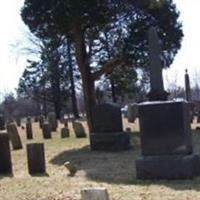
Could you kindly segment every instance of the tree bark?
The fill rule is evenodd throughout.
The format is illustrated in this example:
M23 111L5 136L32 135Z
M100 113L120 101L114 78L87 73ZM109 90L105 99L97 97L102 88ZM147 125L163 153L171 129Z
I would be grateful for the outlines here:
M111 88L112 100L115 104L117 101L117 99L115 89L115 84L113 79L112 78L111 76L110 78Z
M94 82L90 69L89 61L88 60L88 56L86 50L85 42L84 33L79 25L76 25L74 29L74 36L75 50L76 50L75 54L77 62L78 65L81 73L83 88L84 97L85 107L87 118L88 126L90 134L91 133L93 129L92 116L92 112L91 114L92 108L96 103L95 100L95 93Z
M67 49L68 59L69 68L69 72L71 87L71 100L72 104L73 114L75 118L80 118L79 115L77 105L77 101L75 87L74 81L73 70L72 60L71 49L71 43L68 39Z

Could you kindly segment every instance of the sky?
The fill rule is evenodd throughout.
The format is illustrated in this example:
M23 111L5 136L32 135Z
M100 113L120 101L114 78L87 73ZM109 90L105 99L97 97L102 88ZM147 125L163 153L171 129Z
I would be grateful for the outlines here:
M26 40L26 36L27 28L23 23L20 16L20 10L23 5L24 0L6 0L1 4L0 11L0 78L0 95L13 91L17 87L19 79L23 72L24 68L26 65L26 55L21 56L17 47L16 49L16 44L22 44ZM180 21L182 22L183 26L184 37L182 42L182 46L169 70L165 70L163 74L166 87L175 82L179 85L184 86L184 75L186 67L191 77L196 77L197 73L200 75L200 25L199 21L200 19L200 0L174 0L180 13ZM196 82L196 78L192 78L192 85Z

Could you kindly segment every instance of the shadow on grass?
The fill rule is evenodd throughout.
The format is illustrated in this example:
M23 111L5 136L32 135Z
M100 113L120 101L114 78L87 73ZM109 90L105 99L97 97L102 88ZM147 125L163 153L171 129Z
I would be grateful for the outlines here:
M10 174L0 174L0 179L9 178L13 178L14 176L12 173Z
M49 174L47 173L40 173L36 174L30 174L31 177L49 177Z
M49 161L55 165L63 165L67 161L69 161L76 165L78 170L83 170L86 172L86 176L91 180L99 182L105 182L113 184L138 185L144 186L155 185L163 185L171 188L175 190L195 190L200 191L200 177L192 180L147 180L145 181L136 179L135 161L140 153L140 146L139 133L131 133L131 141L133 148L127 151L119 152L95 152L90 150L89 145L79 149L73 149L62 152ZM200 141L200 136L195 135L196 139L198 137L198 141Z

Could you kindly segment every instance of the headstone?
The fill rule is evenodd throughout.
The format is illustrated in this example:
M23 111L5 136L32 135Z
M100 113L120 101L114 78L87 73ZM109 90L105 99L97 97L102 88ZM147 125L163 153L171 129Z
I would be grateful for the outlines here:
M5 130L5 120L3 115L1 113L0 115L0 130Z
M196 170L200 167L199 157L193 154L192 136L190 128L190 103L183 101L155 101L153 102L148 102L139 104L139 120L141 135L141 151L142 155L136 160L136 176L140 179L185 179L192 178L200 173ZM163 89L161 63L159 63L159 51L158 40L156 32L154 28L150 28L149 33L151 73L150 77L151 81L151 90L152 94L149 97L150 100L166 100L167 95L161 95L165 93ZM158 67L158 73L156 78L156 70Z
M74 121L72 123L74 131L75 134L77 138L85 138L86 137L86 133L84 128L82 124L80 122Z
M12 174L12 168L11 155L9 141L9 137L7 133L5 132L0 132L0 174Z
M92 188L88 189L85 189L81 190L81 196L82 200L109 200L109 196L107 190L108 189L102 188Z
M125 132L123 132L121 111L120 107L114 104L105 103L105 104L98 105L94 107L92 111L92 115L93 129L91 134L90 135L90 144L91 150L116 151L124 150L129 148L130 146L130 141L129 134Z
M42 129L44 121L45 121L45 117L42 115L40 115L39 118L39 127Z
M65 138L69 137L69 129L65 127L63 128L61 128L61 138Z
M8 124L7 125L7 131L12 144L13 150L16 150L24 148L22 147L22 143L20 137L16 126L15 123L10 123Z
M192 178L196 175L195 172L197 162L196 161L197 157L193 153L191 133L190 126L189 104L183 101L177 102L172 102L160 102L144 103L139 105L139 118L141 134L141 151L142 155L136 161L136 170L137 178L142 179L183 179Z
M16 123L18 127L21 127L21 118L19 117L16 118Z
M33 175L38 174L44 174L46 172L45 161L44 144L42 143L35 143L31 144L27 144L27 152L28 168L29 174Z
M45 121L43 124L42 132L43 134L43 138L46 139L51 139L52 138L51 133L51 128L49 124L49 122Z
M127 114L128 122L130 123L134 123L136 119L138 116L138 105L136 104L130 104L128 105Z
M160 51L159 40L156 29L155 27L150 27L148 31L149 50L150 64L150 91L148 95L149 100L152 101L167 100L168 94L164 89L162 73L162 68L163 70L162 63L160 57Z
M27 121L26 124L26 135L27 139L33 139L33 136L32 125L31 121Z
M52 131L55 132L57 128L58 124L57 120L56 115L54 112L50 112L48 115L48 120Z

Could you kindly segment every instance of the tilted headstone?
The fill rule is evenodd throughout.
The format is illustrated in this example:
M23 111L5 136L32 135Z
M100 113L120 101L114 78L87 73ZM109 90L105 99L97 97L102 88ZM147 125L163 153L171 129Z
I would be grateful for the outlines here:
M56 119L56 114L54 112L50 112L48 115L48 120L51 127L51 129L54 133L55 132L58 126L57 117Z
M0 130L5 130L5 120L3 115L1 113L0 115Z
M26 135L27 139L33 139L33 134L32 125L31 121L27 121L26 124Z
M102 188L90 188L86 189L82 189L81 192L81 196L82 200L109 200L109 196L107 190L108 189Z
M138 105L136 104L130 104L128 105L127 114L128 122L130 123L134 123L136 119L138 116Z
M121 111L120 107L114 104L104 103L106 104L97 105L93 108L92 112L92 116L93 128L92 132L90 135L90 144L91 150L96 150L115 151L124 150L129 148L130 146L130 141L129 134L124 132L123 132Z
M43 124L42 131L44 140L45 139L51 139L52 138L51 133L51 128L49 124L49 122L45 121Z
M12 174L12 168L11 155L9 141L9 135L5 132L0 132L0 174Z
M86 137L86 133L84 128L82 124L80 122L74 121L72 123L75 135L77 138L85 138Z
M159 40L156 29L155 27L150 27L148 31L149 50L150 64L150 91L148 95L149 100L152 101L167 100L168 94L164 89L162 73L162 69L163 69L161 60L160 56L160 51Z
M69 137L69 129L65 127L63 128L61 128L61 138L65 138Z
M46 173L45 158L44 148L44 144L42 143L34 143L32 144L27 144L27 154L28 168L29 174L33 175L36 174L42 174Z
M7 130L10 140L12 144L13 150L16 150L24 148L22 146L21 138L20 137L16 126L15 123L10 123L8 124L7 125Z

